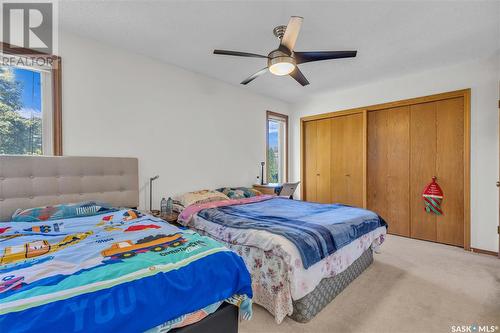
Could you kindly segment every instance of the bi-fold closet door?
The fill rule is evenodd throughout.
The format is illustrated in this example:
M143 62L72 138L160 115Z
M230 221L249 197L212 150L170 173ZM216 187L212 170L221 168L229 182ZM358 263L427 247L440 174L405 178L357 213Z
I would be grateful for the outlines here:
M363 168L364 136L363 132L364 122L362 113L346 115L308 121L303 124L303 169L304 200L322 203L331 203L338 202L358 206L363 206Z
M460 246L464 245L464 104L463 97L452 98L367 112L368 116L367 207L381 215L390 222L389 233L420 239ZM443 216L425 212L422 193L425 186L431 181L433 177L437 177L437 181L445 193L442 204Z
M465 247L470 247L469 220L469 172L469 156L470 90L463 90L341 112L302 118L302 198L308 201L324 203L342 203L367 208L374 211L389 222L389 233L409 237ZM434 176L445 193L442 205L443 215L437 215L426 212L422 193L425 186L432 181Z
M376 212L390 223L390 233L405 236L410 236L410 119L410 110L408 106L393 108L369 112L368 117L367 190L367 207Z

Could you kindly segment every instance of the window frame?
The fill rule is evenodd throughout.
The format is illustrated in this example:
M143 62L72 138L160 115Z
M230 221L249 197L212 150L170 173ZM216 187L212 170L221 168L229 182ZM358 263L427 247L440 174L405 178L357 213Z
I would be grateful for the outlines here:
M25 58L38 58L42 57L52 59L51 71L52 79L52 83L51 87L52 91L52 123L53 155L56 156L63 156L62 143L62 64L61 57L54 55L44 53L27 48L20 47L16 47L8 43L0 42L0 52L6 55L21 56Z
M269 181L268 176L268 168L267 163L269 156L269 120L273 118L278 118L284 121L285 125L285 143L284 143L286 155L285 158L285 164L284 166L285 170L282 181L284 183L288 182L289 177L289 116L284 114L274 112L267 110L266 113L266 183L270 182Z

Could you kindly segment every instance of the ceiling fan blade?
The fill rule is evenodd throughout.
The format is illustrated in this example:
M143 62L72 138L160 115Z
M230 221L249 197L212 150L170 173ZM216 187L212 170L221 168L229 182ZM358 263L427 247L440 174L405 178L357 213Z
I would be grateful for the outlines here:
M294 54L297 64L316 61L335 59L343 58L356 57L357 51L310 51L308 52L294 52Z
M240 83L244 85L245 85L252 81L256 78L260 76L268 71L268 67L265 67L247 78Z
M303 74L298 67L295 67L294 71L292 71L289 75L294 78L297 82L303 86L305 86L309 84L309 82Z
M298 16L292 16L290 19L285 31L285 32L281 41L281 45L283 45L290 50L293 50L295 46L298 35L302 24L303 18Z
M223 50L215 49L213 52L214 54L225 55L235 56L248 57L267 58L269 57L263 55L251 53L235 51Z

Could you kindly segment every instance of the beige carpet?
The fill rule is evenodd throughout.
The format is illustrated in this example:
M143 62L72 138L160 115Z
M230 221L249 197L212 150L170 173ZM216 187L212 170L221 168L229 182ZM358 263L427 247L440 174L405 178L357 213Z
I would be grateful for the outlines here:
M500 326L500 260L492 256L469 253L459 248L393 236L389 236L382 248L382 253L375 255L375 262L312 320L306 324L300 324L288 318L278 326L271 315L260 306L254 306L254 316L251 321L240 323L240 332L340 332L452 332L452 325L470 325L474 324Z

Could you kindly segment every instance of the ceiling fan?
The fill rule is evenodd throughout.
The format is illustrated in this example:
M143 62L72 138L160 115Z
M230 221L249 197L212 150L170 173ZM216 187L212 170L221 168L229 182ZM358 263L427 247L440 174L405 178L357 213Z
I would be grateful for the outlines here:
M242 81L241 84L245 85L267 72L269 70L272 74L280 76L289 75L304 87L310 83L297 66L299 64L316 61L342 58L355 57L358 51L319 51L297 52L294 51L295 44L302 24L303 18L298 16L292 16L287 26L282 25L274 28L273 33L280 40L280 44L278 48L270 52L267 56L258 54L244 52L214 49L214 54L248 57L267 58L267 66Z

